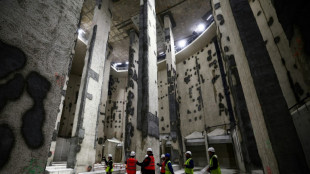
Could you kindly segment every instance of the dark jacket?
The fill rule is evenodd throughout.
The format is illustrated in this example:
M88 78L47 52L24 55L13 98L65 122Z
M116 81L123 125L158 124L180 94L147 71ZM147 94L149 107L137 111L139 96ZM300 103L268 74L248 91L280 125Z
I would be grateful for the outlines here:
M104 158L105 159L103 159L107 167L109 166L110 167L110 171L109 171L110 173L113 167L113 161L112 160L108 161Z
M172 162L168 163L168 167L171 173L174 174L173 168L172 167L172 163L170 163ZM167 162L171 160L169 159L165 161L165 167L167 163Z
M186 168L194 168L194 162L192 158L189 162L189 165L186 165ZM186 160L187 160L187 159L186 158Z
M144 159L142 163L138 162L137 161L137 165L141 166L141 172L144 174L155 174L155 171L153 170L147 170L143 168L147 166L150 164L151 160L151 158L149 156L153 156L153 154L149 155L148 157Z
M213 166L209 168L211 170L209 171L214 170L218 168L218 162L217 158L213 157L215 158L212 158ZM209 157L211 158L214 154Z

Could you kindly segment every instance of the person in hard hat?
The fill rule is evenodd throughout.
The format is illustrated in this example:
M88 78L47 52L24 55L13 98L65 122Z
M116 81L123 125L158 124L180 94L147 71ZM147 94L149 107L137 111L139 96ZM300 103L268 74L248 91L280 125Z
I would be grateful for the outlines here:
M209 147L211 148L208 148L208 152L210 159L209 166L207 170L209 172L212 174L221 174L221 169L220 169L217 155L215 155L215 149L213 147Z
M147 150L147 156L142 163L137 162L137 166L138 165L142 167L143 167L143 174L155 174L155 161L152 150L153 149L149 148Z
M187 174L191 174L195 173L193 171L194 166L194 162L191 157L192 157L192 153L189 151L188 150L185 154L186 158L186 161L183 166L184 166L185 170L185 173Z
M161 167L160 173L163 174L165 174L165 154L162 154L161 157L162 163L161 164L159 163L156 164L160 167Z
M165 174L174 174L174 173L171 162L170 157L170 155L171 154L167 153L165 155Z
M127 174L136 174L136 168L137 160L135 158L135 153L133 150L130 154L130 159L129 157L125 163L127 167L126 168Z
M145 157L142 163L139 163L137 160L137 165L141 166L141 174L144 174L145 172L144 167L146 167L142 165L145 164L147 160L146 160L148 157L148 155L145 155Z
M109 154L108 157L108 162L104 156L103 159L107 167L106 169L106 173L108 174L112 174L113 170L114 172L113 167L112 154Z

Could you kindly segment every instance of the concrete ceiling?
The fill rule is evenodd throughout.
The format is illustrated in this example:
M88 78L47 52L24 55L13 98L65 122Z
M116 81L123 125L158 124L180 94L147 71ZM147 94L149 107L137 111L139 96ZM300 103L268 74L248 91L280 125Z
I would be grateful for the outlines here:
M197 26L199 24L205 22L202 18L205 14L211 10L210 4L209 0L155 0L156 4L157 21L158 21L157 31L158 43L157 41L158 48L158 52L163 51L163 35L162 28L163 22L161 18L161 15L169 11L171 12L176 24L176 26L173 30L175 41L181 40L191 35ZM109 58L114 62L124 62L128 60L129 40L127 32L133 28L137 29L134 21L139 14L140 8L140 0L112 0L113 2L112 9L111 9L113 17L112 21L112 25L109 37L109 44L113 47L113 51ZM84 38L89 38L89 34L91 30L92 24L92 20L94 12L94 8L96 4L96 0L85 0L84 5L82 10L81 27L85 32Z

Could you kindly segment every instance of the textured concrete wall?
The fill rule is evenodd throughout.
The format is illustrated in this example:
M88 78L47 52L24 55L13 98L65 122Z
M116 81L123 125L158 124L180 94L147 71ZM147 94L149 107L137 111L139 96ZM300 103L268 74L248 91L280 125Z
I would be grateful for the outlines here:
M1 108L0 123L0 142L8 142L5 144L1 144L0 153L1 153L0 168L0 173L43 173L48 155L50 155L49 148L51 142L57 116L61 102L62 95L65 95L66 83L71 66L73 52L77 31L82 4L83 0L62 2L48 1L40 2L32 0L28 1L14 1L2 0L0 3L0 36L1 61L0 73L1 83L0 104Z
M159 128L160 134L169 134L170 132L170 127L169 108L168 89L167 76L167 72L166 67L165 69L159 70L158 71L158 110L159 124Z
M223 84L221 79L221 75L218 63L217 52L216 54L214 43L211 42L200 50L200 51L178 63L177 64L177 72L178 76L177 80L180 103L181 132L184 137L195 131L204 131L205 128L224 124L229 124L229 115L225 98Z
M52 160L53 161L55 149L56 147L56 139L59 133L61 117L63 113L63 111L65 96L62 96L61 100L61 104L59 107L59 111L57 115L56 121L55 128L53 132L52 142L50 148L50 153L53 155L49 156L49 157L47 161L47 165L51 165ZM86 51L87 51L87 47L83 42L78 39L76 42L76 44L74 49L75 54L73 58L72 67L70 74L74 74L75 73L80 74L83 72L79 72L77 67L76 64L78 62L79 56L85 57ZM58 77L58 80L60 83L64 80L63 77ZM76 103L74 101L74 109L72 108L73 103L71 106L71 111L75 111L75 107ZM69 89L70 91L68 92L72 94L72 90L76 90L73 88ZM77 83L80 83L81 78L79 75L79 82ZM83 63L78 66L83 66L84 64ZM65 85L69 84L69 82L68 81ZM71 138L71 134L70 132L70 136ZM69 78L69 76L66 77ZM78 94L79 93L75 94L78 95Z
M154 156L156 161L159 161L159 140L158 115L158 100L157 77L157 55L156 32L156 23L155 0L140 0L139 34L139 54L138 87L137 128L142 134L139 139L134 140L140 144L141 148L139 148L136 155L138 159L142 159L146 152L146 148L152 147Z
M103 78L103 82L101 94L101 100L99 113L100 115L98 119L97 126L97 130L96 137L97 141L96 148L96 162L100 162L102 158L102 146L104 142L104 134L105 126L106 110L108 95L109 80L111 67L111 63L109 62L112 61L108 59L105 63Z
M60 162L60 161L62 162L67 160L68 156L69 149L70 145L70 139L65 138L57 137L57 142L56 147L54 151L54 152L53 156L54 154L53 162Z
M125 114L126 104L126 100L127 92L126 94L127 77L113 77L111 74L109 82L109 94L106 105L106 110L105 115L106 113L105 122L105 135L104 133L105 139L107 139L115 138L121 141L123 140L123 126Z
M238 163L240 170L247 170L249 173L251 170L262 169L261 160L259 157L256 142L253 131L252 125L250 119L249 113L244 94L240 80L239 71L236 66L234 51L231 45L237 43L231 40L232 35L232 31L224 26L229 25L233 25L233 21L228 21L224 20L223 15L227 16L229 19L233 17L229 8L225 1L224 6L222 1L213 2L214 15L216 18L216 22L220 25L220 29L218 32L218 38L223 56L227 76L230 87L230 92L232 96L234 103L234 110L236 122L237 127L233 131L233 135L234 143L236 144L235 148L238 160ZM241 147L238 147L240 143Z
M127 90L127 94L126 98L127 102L126 107L125 128L125 132L124 130L125 135L124 142L124 148L125 154L124 158L128 158L129 155L131 151L133 151L137 152L137 149L141 148L140 145L139 141L137 141L141 136L141 131L140 133L137 129L137 114L138 92L138 84L137 82L138 74L139 63L138 65L139 53L139 38L134 30L131 30L130 33L129 59L128 77Z
M310 90L310 86L306 84L306 80L309 76L303 76L303 72L305 73L307 66L307 64L303 48L302 49L301 37L296 33L294 38L291 40L294 41L294 45L290 45L289 41L279 21L277 16L276 11L270 0L265 1L258 1L250 2L250 5L266 45L269 54L278 78L285 98L287 103L289 107L293 106L299 100L305 97ZM309 63L308 66L309 69Z
M239 73L242 86L250 116L259 153L266 173L290 173L297 170L302 173L307 171L303 158L303 153L301 150L299 141L296 135L296 131L289 113L286 101L283 95L276 71L272 63L270 56L266 47L258 25L251 9L249 2L245 0L238 0L222 1L214 0L213 3L215 10L216 21L219 27L220 36L225 38L228 35L230 39L226 41L221 42L222 47L233 55L236 59L236 63ZM298 169L289 168L286 164L289 158L290 164L294 163ZM289 136L291 141L287 142ZM297 164L297 158L300 159ZM286 146L282 146L285 142ZM274 107L275 102L277 107ZM286 161L282 159L287 158Z
M75 112L80 86L81 77L77 75L71 74L70 73L68 87L67 86L67 91L65 99L63 103L63 109L60 123L59 128L58 136L60 137L71 138L73 123Z
M302 0L294 1L284 0L286 1L280 0L274 0L272 1L260 2L263 3L268 4L272 3L274 8L276 9L277 19L279 20L289 42L292 53L294 58L296 62L293 68L296 68L303 73L303 77L309 87L310 83L310 76L308 75L310 72L310 34L308 31L309 21L308 10L310 6L309 2ZM272 7L270 12L274 13L274 9ZM270 17L274 18L274 14ZM264 9L266 8L262 6Z
M262 118L262 111L256 109L259 105L253 83L252 82L246 57L243 49L239 49L243 47L239 38L233 36L238 36L238 32L230 6L229 1L220 0L213 0L212 2L214 9L214 15L219 28L218 33L223 36L221 40L222 42L221 47L227 46L229 49L226 53L226 55L233 55L236 60L236 66L240 68L238 68L241 83L250 116L252 125L254 132L260 157L264 166L268 166L268 169L272 171L277 171L277 164L271 147L266 128L264 121ZM217 16L220 16L225 20L220 26L221 21L221 17L217 20ZM217 9L215 4L219 4ZM247 101L253 99L250 103ZM265 170L267 171L267 167ZM268 142L269 144L265 143Z
M100 113L101 94L104 76L104 69L106 57L106 52L108 36L110 29L112 15L110 12L110 0L104 0L96 5L94 13L92 33L88 45L88 50L86 54L81 82L73 126L72 137L70 145L70 150L67 163L67 167L75 169L75 172L82 172L87 170L87 166L94 164L96 155L96 147L97 141L96 137L97 129L97 124Z
M165 36L165 49L166 61L167 81L169 108L170 130L170 137L172 141L171 146L171 161L180 165L184 164L183 159L183 145L180 124L179 103L178 99L177 86L176 61L175 52L174 37L172 31L172 26L170 16L166 15L164 18Z
M310 139L308 138L308 134L310 131L310 123L309 119L310 113L310 102L307 102L307 103L300 107L295 111L292 114L293 120L299 137L302 144L303 148L306 158L309 169L310 167Z

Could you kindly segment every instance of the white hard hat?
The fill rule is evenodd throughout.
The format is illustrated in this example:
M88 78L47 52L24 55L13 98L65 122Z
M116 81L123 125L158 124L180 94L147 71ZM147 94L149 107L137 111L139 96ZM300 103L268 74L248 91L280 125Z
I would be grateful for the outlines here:
M162 153L161 158L165 158L165 154L163 154Z
M186 154L192 155L191 151L187 151Z
M209 150L207 151L214 152L215 152L215 149L212 147L211 147L207 149Z
M112 157L112 154L109 154L108 157Z
M130 156L135 156L135 152L133 151L131 151Z
M152 152L152 148L149 148L146 150Z
M149 157L147 156L149 155L145 155L145 158Z

